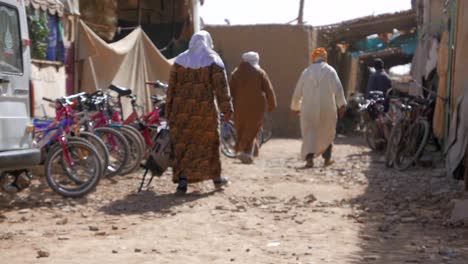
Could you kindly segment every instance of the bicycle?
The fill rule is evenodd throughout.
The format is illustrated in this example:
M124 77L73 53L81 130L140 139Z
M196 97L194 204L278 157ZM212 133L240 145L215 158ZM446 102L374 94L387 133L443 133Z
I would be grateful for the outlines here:
M365 116L366 121L365 138L368 145L372 150L376 151L380 151L384 150L387 144L387 140L389 137L391 126L391 120L385 112L385 110L383 93L379 91L370 91L371 98L363 107L365 108L366 118Z
M103 170L107 167L109 163L109 152L104 142L100 138L93 134L89 132L80 130L76 123L76 117L71 103L63 105L66 110L58 113L64 121L55 124L61 126L61 129L65 131L72 136L71 139L73 140L77 140L81 138L85 140L93 146L98 152L100 156L102 164ZM45 113L43 120L38 118L34 119L34 126L37 128L45 128L50 125L55 121L49 119ZM82 97L85 93L82 93L59 99L65 101L69 98L73 98ZM55 101L51 99L43 97L42 99L50 103L54 103Z
M421 156L428 141L431 132L430 125L430 121L433 114L433 100L414 98L409 103L410 108L408 108L406 115L397 122L392 133L393 135L392 139L393 149L395 149L393 166L400 171L405 170L418 161Z
M81 123L87 125L89 129L99 136L105 141L111 155L111 162L113 167L108 168L108 175L111 176L118 174L124 175L133 171L138 167L142 157L142 150L140 141L133 127L123 125L119 121L119 115L118 111L113 111L112 107L110 104L111 97L101 91L98 91L88 97L86 103L87 107L83 109ZM89 110L96 110L91 114L88 113Z
M55 100L56 114L55 120L42 128L37 122L34 131L34 147L39 148L47 156L45 160L44 165L46 180L50 188L60 195L67 197L81 197L94 190L99 181L103 171L101 159L96 149L90 144L85 141L75 138L70 137L69 127L66 123L70 124L71 120L70 109L71 101L72 97Z
M146 145L146 152L145 157L147 156L148 152L152 147L154 145L154 141L160 127L166 127L165 124L168 124L163 120L165 109L165 96L156 95L152 95L150 99L151 99L153 105L153 109L149 112L145 114L140 113L143 108L137 104L137 99L135 95L126 95L130 100L132 107L132 112L123 122L123 124L132 126L138 130L141 134ZM153 88L166 90L168 85L158 81L155 82L146 82L147 85L151 85Z
M226 157L231 158L236 158L237 154L235 148L237 137L234 125L234 124L233 120L225 121L224 116L221 112L220 117L220 133L221 151Z
M109 177L121 174L124 165L128 162L130 150L129 144L124 136L117 130L110 127L94 127L90 112L99 110L102 107L103 101L97 98L103 94L103 92L99 90L91 94L87 94L83 96L81 101L76 105L77 111L74 113L76 121L75 126L75 130L83 131L88 131L95 135L103 141L109 154L109 159L108 164L105 168L105 175Z
M220 116L221 123L220 121L220 128L221 150L224 155L229 158L236 158L237 154L235 150L235 147L237 139L237 135L235 129L234 123L231 119L229 122L224 121L224 116L222 113ZM272 137L272 132L273 124L272 117L270 113L265 113L264 123L257 135L256 140L260 146L264 144L269 141Z

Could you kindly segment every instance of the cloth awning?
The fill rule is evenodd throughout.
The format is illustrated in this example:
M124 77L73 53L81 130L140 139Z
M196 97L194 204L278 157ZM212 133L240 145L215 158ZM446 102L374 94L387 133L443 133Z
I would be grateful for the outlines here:
M30 6L30 5L37 9L42 9L40 10L46 11L52 15L54 15L63 16L64 10L64 6L62 2L58 0L25 0L25 4L26 6Z

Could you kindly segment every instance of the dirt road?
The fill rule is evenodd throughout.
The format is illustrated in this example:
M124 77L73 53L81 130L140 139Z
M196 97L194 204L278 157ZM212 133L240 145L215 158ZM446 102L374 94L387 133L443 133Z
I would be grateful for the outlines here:
M441 168L412 169L404 174L385 168L380 157L367 149L359 137L338 138L334 153L336 164L324 170L320 160L312 170L297 170L303 163L297 158L301 143L296 140L272 140L262 148L262 156L252 165L243 165L234 160L223 159L224 173L231 179L231 185L224 192L214 192L210 183L191 186L186 197L173 196L175 187L167 175L155 180L150 191L135 193L141 173L112 180L103 179L95 192L84 199L64 199L52 193L43 182L36 181L34 186L14 198L0 196L0 263L310 263L464 263L468 263L468 231L466 227L450 225L447 221L450 211L450 201L461 195L456 187L449 186Z

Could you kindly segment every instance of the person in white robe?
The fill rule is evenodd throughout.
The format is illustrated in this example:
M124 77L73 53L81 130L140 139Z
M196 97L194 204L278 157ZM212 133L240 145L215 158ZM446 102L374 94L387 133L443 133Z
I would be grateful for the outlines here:
M323 166L328 166L334 163L331 156L333 144L336 134L337 110L338 108L341 117L344 113L347 102L344 95L343 87L334 68L327 64L327 51L323 48L317 48L312 55L312 64L304 70L299 79L295 89L290 107L293 112L300 116L300 120L302 139L301 158L307 161L304 168L312 168L314 165L314 158L321 154L325 161Z

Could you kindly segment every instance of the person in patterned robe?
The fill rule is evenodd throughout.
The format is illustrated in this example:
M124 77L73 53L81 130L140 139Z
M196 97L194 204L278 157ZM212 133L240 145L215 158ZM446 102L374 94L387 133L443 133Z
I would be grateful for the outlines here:
M227 179L221 176L220 144L219 127L219 112L223 113L225 120L230 120L233 110L224 64L218 55L213 49L213 43L210 34L205 31L199 31L192 36L189 45L189 49L178 56L171 70L167 95L167 103L166 108L172 146L172 157L173 179L174 183L178 183L177 193L186 193L188 183L194 183L208 180L212 180L217 188L227 184Z

